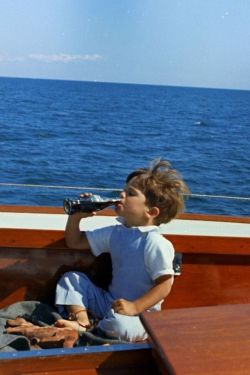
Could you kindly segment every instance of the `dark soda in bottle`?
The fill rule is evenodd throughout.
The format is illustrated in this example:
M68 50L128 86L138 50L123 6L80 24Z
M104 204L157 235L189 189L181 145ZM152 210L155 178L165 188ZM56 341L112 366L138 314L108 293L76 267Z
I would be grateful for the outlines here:
M90 196L85 196L74 199L70 199L68 198L64 199L63 204L64 210L66 214L71 215L75 213L76 212L90 212L99 211L110 206L114 205L119 202L119 199L116 199L104 198L98 195L88 195Z

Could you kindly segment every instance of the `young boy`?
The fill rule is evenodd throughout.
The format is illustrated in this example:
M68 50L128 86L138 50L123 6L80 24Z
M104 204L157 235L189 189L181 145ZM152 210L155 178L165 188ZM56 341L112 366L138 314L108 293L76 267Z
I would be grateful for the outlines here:
M92 215L84 213L76 213L68 217L65 236L67 245L71 248L80 249L90 248L94 255L98 256L103 252L109 252L111 256L113 272L112 281L108 291L103 290L95 286L84 273L76 272L69 272L63 275L56 288L56 298L55 302L60 311L65 310L68 318L57 321L57 327L70 327L82 331L89 327L88 311L99 319L98 327L110 337L133 342L146 339L147 335L140 321L139 314L145 310L150 311L160 310L162 301L169 295L173 281L173 267L174 249L171 243L159 233L158 228L159 224L169 222L184 207L183 196L188 190L178 172L172 169L170 164L166 161L155 161L150 168L137 170L128 176L125 187L120 196L120 201L116 206L116 212L118 216L122 217L123 223L89 231L81 232L79 226L81 219Z

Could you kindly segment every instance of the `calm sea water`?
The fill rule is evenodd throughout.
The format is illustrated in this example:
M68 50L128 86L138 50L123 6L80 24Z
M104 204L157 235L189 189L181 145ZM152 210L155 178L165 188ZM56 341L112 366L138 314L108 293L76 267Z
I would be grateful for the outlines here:
M172 165L181 172L193 194L239 197L250 197L250 91L239 91L159 86L43 80L0 78L0 145L1 149L0 168L0 204L43 205L60 206L64 197L74 197L81 192L73 187L83 187L100 188L121 189L125 178L132 169L148 165L151 160L159 157L171 161ZM209 213L244 216L250 214L250 200L197 197L189 198L186 205L188 212ZM8 183L30 185L68 186L73 188L19 187L4 185ZM100 191L104 195L113 196L118 193Z

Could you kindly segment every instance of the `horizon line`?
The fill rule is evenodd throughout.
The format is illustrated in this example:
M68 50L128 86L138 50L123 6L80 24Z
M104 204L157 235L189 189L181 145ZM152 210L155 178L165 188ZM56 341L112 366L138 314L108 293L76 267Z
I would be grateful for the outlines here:
M219 90L242 91L250 91L250 89L236 88L215 87L203 86L193 86L177 84L170 84L148 83L144 83L128 82L108 81L86 80L76 79L54 78L34 77L12 76L4 76L0 75L0 78L15 79L41 80L56 81L77 82L103 84L129 85L152 86L169 87L194 89Z

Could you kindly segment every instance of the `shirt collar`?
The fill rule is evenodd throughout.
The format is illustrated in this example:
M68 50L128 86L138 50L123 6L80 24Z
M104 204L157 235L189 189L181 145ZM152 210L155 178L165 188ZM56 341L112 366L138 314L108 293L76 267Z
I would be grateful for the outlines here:
M132 228L137 229L141 232L142 232L159 231L159 227L155 225L152 225L148 226L139 226L129 227ZM118 217L115 219L119 222L117 223L124 225L126 227L124 224L124 220L123 217Z
M143 226L137 227L139 231L143 232L158 231L159 229L158 227L154 225L149 225L151 226Z

